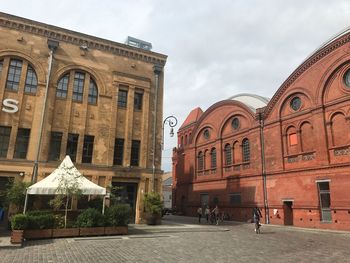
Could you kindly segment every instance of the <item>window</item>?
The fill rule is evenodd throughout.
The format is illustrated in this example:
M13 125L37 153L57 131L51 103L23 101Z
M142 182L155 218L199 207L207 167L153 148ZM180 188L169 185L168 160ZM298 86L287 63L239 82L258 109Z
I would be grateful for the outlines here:
M188 143L188 136L186 134L185 137L184 144L187 145Z
M128 91L126 90L119 90L118 95L118 107L125 108L127 107L127 99Z
M51 161L55 161L59 160L60 156L61 147L62 135L63 135L62 132L51 132L50 143L50 147L48 159Z
M292 146L297 145L298 143L297 134L295 133L291 133L293 134L289 134L289 145Z
M203 133L203 135L205 139L209 139L210 135L210 133L208 129L205 129Z
M230 194L230 205L234 206L236 205L240 205L241 203L241 193L234 193Z
M73 90L73 98L72 96L73 101L83 102L83 94L84 86L85 74L81 72L76 72L74 77Z
M343 79L344 77L344 82L347 88L350 88L350 69L346 71L346 74L345 72Z
M134 109L137 110L142 110L142 103L143 97L143 93L137 92L135 92L134 97Z
M92 79L90 79L89 91L88 96L88 103L91 104L97 104L97 100L98 94L97 86L94 80Z
M216 168L216 150L217 149L213 148L211 150L211 166L212 170L214 168Z
M295 97L291 100L290 105L290 107L295 111L299 110L301 106L301 99L299 97Z
M225 165L232 165L232 152L230 144L226 144L224 149L225 159Z
M123 161L124 143L124 139L118 138L115 139L114 151L114 155L113 164L116 165L123 165Z
M238 118L233 118L231 124L233 129L236 130L239 128L240 123Z
M19 128L17 134L16 142L15 145L14 158L26 159L28 146L29 142L30 133L30 129Z
M204 156L202 150L200 153L199 151L198 158L198 170L200 171L204 169Z
M11 129L11 127L0 126L0 157L6 158L7 157L7 153L9 144Z
M132 140L131 152L131 156L130 161L131 166L137 166L139 165L139 161L140 145L140 141L138 140Z
M246 138L245 138L242 143L242 148L243 158L243 162L249 162L250 160L250 149L249 140Z
M94 136L86 135L84 137L83 152L82 159L82 163L91 163L92 161L93 150Z
M25 92L29 93L33 93L35 94L37 90L37 77L35 72L32 67L28 65L27 73L26 77L25 86Z
M319 182L317 183L318 185L319 195L321 214L321 220L327 222L332 221L331 214L331 210L330 208L331 204L330 193L329 182Z
M11 59L8 74L7 76L6 89L14 91L18 91L20 81L22 66L22 61L20 60L15 59Z
M56 97L61 98L67 98L68 85L69 79L69 74L65 74L59 81L57 87L56 93Z
M76 161L76 157L77 151L78 141L79 135L77 134L73 134L69 133L68 135L67 144L66 154L70 156L71 160L74 162Z
M3 66L3 62L1 59L0 64L0 79L1 77Z

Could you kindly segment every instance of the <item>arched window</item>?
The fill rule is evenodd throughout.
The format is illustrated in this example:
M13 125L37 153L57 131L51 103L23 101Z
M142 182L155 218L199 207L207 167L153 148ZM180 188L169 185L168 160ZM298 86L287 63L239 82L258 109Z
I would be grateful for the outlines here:
M188 137L189 136L185 135L185 141L184 142L186 146L188 143Z
M242 154L243 162L249 162L250 160L250 146L249 141L246 137L242 142Z
M232 151L231 146L230 144L226 144L224 148L225 161L225 165L232 165Z
M94 80L92 79L90 79L89 91L88 96L88 103L93 104L97 104L97 100L98 94L97 86Z
M234 142L232 151L233 153L233 164L241 163L240 162L240 156L241 158L240 149L239 142L235 141L237 142Z
M69 78L69 74L67 74L63 76L58 82L56 93L56 97L61 98L66 98L67 96L68 86Z
M211 166L212 170L214 168L216 168L217 159L216 156L216 149L214 148L212 148L210 154L211 152Z
M35 94L37 90L37 78L36 74L34 70L31 66L28 65L26 77L25 86L25 92L29 93L33 93Z
M184 139L183 135L182 137L181 135L180 146L181 147L183 147Z
M198 154L198 169L199 171L204 170L204 156L202 151L201 150Z
M309 152L314 150L314 142L313 137L314 139L313 130L311 124L307 122L306 122L301 126L300 131L301 129L301 141L302 151L305 152Z
M72 96L73 101L83 102L84 83L85 79L85 74L82 72L75 72L74 78L73 89L73 98Z
M286 140L288 152L288 154L297 154L300 150L298 144L299 146L298 136L296 128L292 126L288 127L286 134L287 135Z
M332 135L334 146L341 146L349 143L349 125L346 120L344 115L341 113L336 113L332 118Z
M22 68L22 61L17 59L12 59L11 58L7 76L6 87L7 90L18 91L19 87L20 80L21 76Z

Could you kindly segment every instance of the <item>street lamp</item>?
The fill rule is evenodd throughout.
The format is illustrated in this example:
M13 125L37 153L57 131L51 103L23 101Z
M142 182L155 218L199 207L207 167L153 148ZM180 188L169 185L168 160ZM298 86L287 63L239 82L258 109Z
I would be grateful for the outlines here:
M171 115L171 116L166 117L163 122L162 131L162 150L164 150L164 127L167 123L171 129L170 130L170 137L173 137L174 135L174 131L173 127L175 127L176 126L178 122L176 117Z

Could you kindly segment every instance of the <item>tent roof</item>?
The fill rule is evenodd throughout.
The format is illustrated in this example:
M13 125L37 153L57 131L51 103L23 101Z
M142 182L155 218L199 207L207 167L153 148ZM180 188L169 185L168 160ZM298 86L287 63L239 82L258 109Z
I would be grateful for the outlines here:
M27 188L27 194L34 195L54 195L60 193L65 194L65 192L59 191L58 193L57 189L61 182L65 182L66 184L71 185L77 182L79 188L82 192L83 195L106 195L106 189L90 181L83 176L77 169L72 162L69 156L67 155L57 169L54 170L50 175L33 185Z

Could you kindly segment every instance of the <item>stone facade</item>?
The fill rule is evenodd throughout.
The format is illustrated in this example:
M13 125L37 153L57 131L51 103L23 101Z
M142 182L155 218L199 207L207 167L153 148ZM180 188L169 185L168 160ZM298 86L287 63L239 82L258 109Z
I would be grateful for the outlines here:
M78 135L76 139L75 166L88 178L94 182L106 187L115 183L134 185L134 205L136 223L141 222L143 218L143 194L148 191L161 189L161 132L163 105L163 68L168 58L164 55L76 32L6 14L0 12L0 99L2 106L0 113L0 126L10 128L8 144L2 145L2 150L7 152L2 155L0 165L0 177L13 177L29 181L33 178L33 169L36 158L38 162L37 180L42 179L56 168L72 146L67 141L70 134ZM26 153L16 145L19 130L29 129L29 138ZM50 161L53 131L59 133L60 149L57 160ZM116 137L124 140L121 162L117 166L114 161L115 141ZM50 51L49 46L58 45L53 51L51 72L48 78L50 64ZM137 141L134 148L134 164L131 158L133 141ZM31 85L33 81L33 71L38 85ZM20 61L21 70L14 65L16 61ZM124 90L124 98L119 98L120 90ZM92 141L89 145L86 141L87 134ZM16 101L18 110L12 113ZM124 107L118 104L118 100L122 100ZM1 134L3 144L5 134ZM94 150L89 152L88 147ZM45 95L47 100L45 107Z
M226 217L236 220L249 221L252 217L252 207L257 206L263 210L263 220L268 223L323 228L350 230L350 200L348 190L350 186L350 57L350 33L348 31L325 44L302 63L280 87L270 101L266 101L266 106L253 108L248 104L255 96L244 94L242 101L235 98L218 102L203 113L199 107L192 111L178 132L178 147L173 150L173 206L182 213L194 215L198 206L213 205L217 203Z

